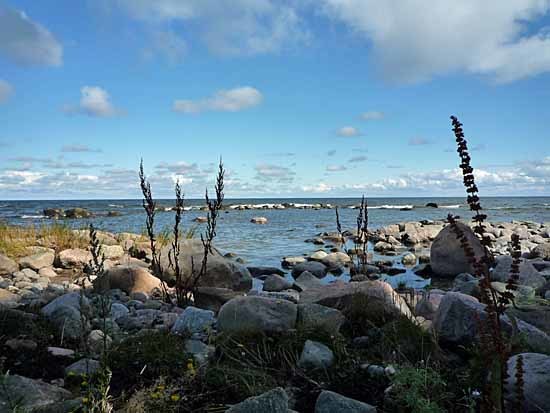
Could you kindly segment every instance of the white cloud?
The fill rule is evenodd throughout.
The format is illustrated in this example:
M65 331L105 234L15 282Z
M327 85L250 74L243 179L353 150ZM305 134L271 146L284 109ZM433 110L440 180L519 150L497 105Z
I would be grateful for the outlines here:
M360 134L359 130L357 128L350 126L345 126L341 128L337 131L337 135L344 137L350 137L359 136Z
M421 0L411 0L397 4L390 1L362 0L323 0L324 12L333 19L343 22L355 32L367 38L372 44L374 54L372 61L378 63L380 72L394 81L411 82L426 80L434 76L458 72L487 75L499 82L508 82L550 71L550 31L543 19L550 11L550 2L546 0L500 0L496 6L493 2L474 0L442 0L428 4Z
M364 162L368 159L367 156L361 155L357 156L355 156L349 159L349 162L352 163L357 163Z
M7 82L1 79L0 80L0 104L4 103L10 98L13 93L13 87Z
M290 45L303 43L308 41L309 35L295 9L286 2L274 0L113 0L119 7L133 18L142 21L154 27L164 27L177 24L196 27L201 42L207 46L210 51L221 55L254 54L276 52Z
M219 90L211 97L198 100L175 100L173 106L173 111L189 114L210 111L235 112L243 110L259 105L263 99L261 92L254 88L249 86L244 86L226 90Z
M364 112L361 116L362 119L365 120L380 120L384 118L384 113L379 111L367 111L369 112Z
M275 181L281 183L288 183L294 181L295 172L290 169L290 168L278 165L268 164L260 164L255 166L256 174L256 179L264 181Z
M338 172L347 170L347 168L343 165L329 165L326 167L326 171L329 172Z
M333 191L334 187L330 185L323 182L313 185L308 185L301 187L302 191L306 192L319 193L323 193Z
M152 59L155 55L159 55L165 58L172 63L177 63L182 61L187 51L187 44L185 40L172 30L155 30L151 36L152 40L150 45L144 49L144 57L147 59Z
M58 66L62 64L63 49L61 44L57 40L48 30L41 25L31 20L24 12L12 9L0 3L0 54L20 65L37 65Z
M123 111L115 107L112 103L109 93L104 89L98 86L85 86L81 88L81 97L79 105L66 105L63 107L63 111L68 114L84 114L93 117L111 117L122 114Z
M63 146L61 150L62 152L71 153L86 153L88 152L93 153L102 152L102 149L92 148L87 145L79 144L73 144L71 145L67 145Z

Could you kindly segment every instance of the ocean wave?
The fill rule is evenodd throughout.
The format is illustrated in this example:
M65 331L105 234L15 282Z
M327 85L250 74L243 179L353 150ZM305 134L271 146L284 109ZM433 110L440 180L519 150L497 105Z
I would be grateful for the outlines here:
M368 209L413 209L414 207L414 205L382 205L378 206L367 206Z
M19 218L24 219L43 219L48 218L44 215L23 215Z
M124 205L112 204L107 205L112 208L124 208Z
M460 208L463 206L459 204L455 204L457 205L439 205L439 208L456 209Z

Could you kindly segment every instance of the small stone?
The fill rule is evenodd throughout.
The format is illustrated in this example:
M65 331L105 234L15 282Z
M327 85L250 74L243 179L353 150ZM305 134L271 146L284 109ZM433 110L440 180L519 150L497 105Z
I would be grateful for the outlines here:
M300 358L298 364L299 367L316 369L321 368L329 368L334 362L334 354L330 348L323 344L315 341L307 340L305 344Z
M213 326L215 322L214 311L205 310L194 307L187 307L178 317L172 328L172 333L180 335L198 333L207 333Z
M65 375L67 376L74 375L78 376L85 375L90 376L94 374L99 370L100 366L99 361L92 359L85 358L76 362L65 368Z

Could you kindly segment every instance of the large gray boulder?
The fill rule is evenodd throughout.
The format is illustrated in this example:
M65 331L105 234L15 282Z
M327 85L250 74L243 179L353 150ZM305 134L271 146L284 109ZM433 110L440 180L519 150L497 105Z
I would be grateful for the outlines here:
M382 319L387 317L392 318L402 316L412 318L412 314L407 304L401 296L394 291L392 287L388 283L380 281L368 281L348 283L341 281L337 281L327 285L315 288L309 288L302 292L300 302L304 304L313 303L335 308L344 311L348 310L356 303L360 300L365 303L365 309L373 318Z
M481 303L474 297L456 292L448 292L442 299L434 318L432 326L440 341L456 345L468 345L472 344L478 340L480 324L486 323L488 315L485 311L485 305ZM515 329L514 324L516 324L519 331L523 336L528 346L535 351L542 352L550 352L550 336L537 328L521 320L512 321L507 315L501 316L501 325L505 334L509 335L513 334Z
M376 413L377 408L366 403L365 403L354 400L333 392L325 390L321 392L316 402L315 409L315 413Z
M281 276L276 274L272 274L267 276L264 281L263 286L263 291L272 292L278 292L292 288L293 283L289 281L285 278Z
M290 413L289 406L289 398L285 391L281 388L276 388L261 395L249 398L227 410L226 413L258 413L262 412L269 413Z
M314 261L305 261L307 262L300 263L294 266L292 272L292 276L295 278L299 277L302 273L306 271L312 274L319 278L325 277L328 271L327 267L323 263Z
M81 249L67 249L69 250L64 250L59 253L59 260L63 268L69 269L78 268L82 268L89 263L92 258L91 254L89 251Z
M48 384L39 380L35 380L20 376L8 374L2 377L2 385L0 385L0 413L25 412L29 412L48 407L71 398L72 394L68 391L60 387Z
M207 287L198 287L194 294L194 305L199 308L213 311L217 313L225 303L239 296L241 296L245 293L241 291L236 291L227 288Z
M524 353L510 358L507 365L509 378L506 383L506 398L508 403L514 403L517 399L516 385L517 361L520 355L522 358L524 372L523 377L524 382L523 386L524 400L521 407L521 412L530 412L537 413L550 411L550 356L536 353Z
M6 256L2 254L0 254L0 276L7 275L9 275L19 270L19 267L17 263L13 260Z
M522 261L519 267L519 284L535 288L536 289L541 287L546 283L546 279L542 276L530 262L523 260ZM495 281L505 282L509 279L511 267L513 260L511 256L506 255L496 257L496 265L491 274L491 279Z
M256 296L245 296L235 298L223 305L218 315L218 330L222 332L231 333L240 332L263 333L278 333L287 331L295 327L297 318L297 305L285 300L275 299Z
M90 305L88 300L85 296L81 296L79 292L71 292L58 297L41 309L42 314L51 321L54 326L66 337L73 339L78 339L87 327L87 319L90 309Z
M474 270L468 260L460 243L450 225L442 229L433 242L430 252L430 259L431 267L434 273L442 277L453 278L459 274L464 273L474 273ZM474 252L476 257L480 257L484 254L484 249L479 240L472 230L466 225L457 221L457 226L464 234Z
M21 268L29 268L33 270L38 271L43 268L50 267L54 264L55 254L53 250L36 253L32 255L21 258L19 262Z
M531 256L534 258L542 258L543 260L550 261L550 242L547 241L541 244L540 244L534 248L531 252Z
M160 279L152 275L148 270L141 267L133 266L124 266L120 265L109 269L102 275L95 279L93 283L94 291L99 293L114 289L119 289L130 295L133 293L143 293L150 295L156 290L161 290L161 283Z
M331 349L325 345L321 343L310 340L306 340L304 347L297 365L304 369L327 369L333 365L335 357Z
M213 326L215 322L214 312L189 306L178 317L172 328L172 333L181 335L199 333L207 333Z
M244 266L236 262L230 260L222 256L214 247L208 257L206 272L204 276L199 281L198 285L202 287L207 287L226 288L238 291L249 291L252 287L252 277L248 269ZM193 274L197 274L201 268L204 252L203 243L198 239L188 239L181 241L180 246L181 251L179 259L179 264L183 278L188 278ZM174 278L174 270L170 263L169 255L172 247L168 246L162 249L161 256L161 264L167 277Z
M298 304L298 316L297 320L298 326L304 329L313 331L322 330L335 335L338 333L345 320L345 318L341 311L336 309L317 304L312 303L308 304Z

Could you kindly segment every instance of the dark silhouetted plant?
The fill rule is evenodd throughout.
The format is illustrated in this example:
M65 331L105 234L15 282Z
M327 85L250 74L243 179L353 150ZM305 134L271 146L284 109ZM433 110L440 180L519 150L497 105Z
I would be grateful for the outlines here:
M335 208L336 221L337 231L339 235L341 243L346 253L354 259L351 270L352 274L367 274L366 270L368 263L368 205L367 200L363 194L356 220L356 233L353 239L354 245L354 252L350 251L346 246L346 237L342 229L338 207Z

